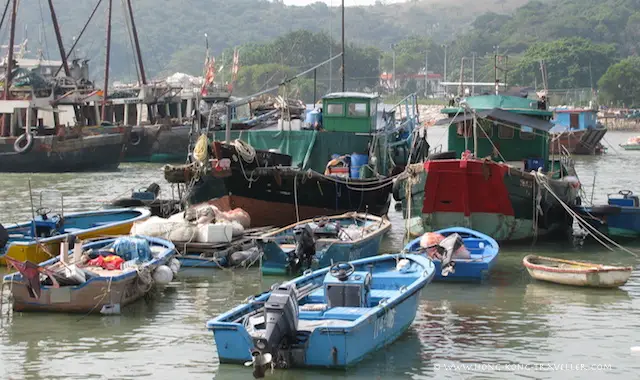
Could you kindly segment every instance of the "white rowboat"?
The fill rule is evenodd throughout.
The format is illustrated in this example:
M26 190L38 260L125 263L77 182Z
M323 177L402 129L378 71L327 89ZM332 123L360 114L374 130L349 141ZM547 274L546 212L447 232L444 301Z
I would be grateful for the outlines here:
M590 287L612 288L624 285L628 280L633 270L632 266L624 267L612 266L599 264L575 261L558 259L533 255L529 255L523 258L523 263L532 277L538 280L567 285Z

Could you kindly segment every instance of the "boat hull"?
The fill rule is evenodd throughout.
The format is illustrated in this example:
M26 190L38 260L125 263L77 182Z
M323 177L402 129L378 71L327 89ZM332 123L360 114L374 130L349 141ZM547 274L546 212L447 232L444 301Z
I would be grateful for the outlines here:
M122 158L125 134L97 134L80 138L73 138L61 140L54 136L34 137L33 147L27 152L20 154L14 152L14 145L16 138L0 138L0 172L47 172L54 173L61 172L106 171L117 169Z
M582 219L600 232L608 236L618 238L627 238L631 239L640 237L640 208L619 206L614 206L609 205L605 206L583 207L573 208Z
M251 187L241 173L236 173L231 177L222 179L211 177L194 185L193 193L208 194L191 201L195 204L214 198L210 203L223 210L241 208L249 213L252 227L277 226L289 225L300 219L306 219L321 215L332 215L353 211L368 212L373 215L381 216L387 214L390 202L391 184L375 191L359 190L359 186L354 184L349 185L322 179L303 181L302 178L306 175L303 171L296 175L276 177L277 171L274 167L274 175L254 175ZM295 194L297 191L297 207Z
M175 126L161 125L148 125L150 126L136 127L133 129L131 138L127 144L124 161L129 162L145 162L168 163L184 162L187 156L191 129L191 125L179 125Z
M434 232L446 236L455 233L461 234L465 247L471 255L471 259L454 259L455 265L455 271L446 276L442 276L442 264L440 260L436 259L432 259L436 268L436 272L433 281L462 282L484 282L488 279L489 273L496 263L499 251L499 247L496 241L490 237L470 229L459 227L455 227L436 231ZM416 238L405 246L405 251L414 254L421 254L420 242L421 238Z
M603 154L603 148L600 142L608 130L605 128L591 128L593 129L588 129L573 131L567 131L555 134L554 135L549 145L549 153L558 155L564 153L563 146L570 154L585 155Z
M426 231L433 231L455 226L470 228L489 236L498 241L518 241L541 237L551 238L568 236L571 232L573 219L549 191L538 184L534 175L495 162L472 160L435 160L420 164L412 165L408 177L397 181L394 190L394 199L402 201L404 218L409 220L409 237L414 238L420 236ZM571 205L575 204L577 197L577 185L564 181L548 180L548 184L556 195L565 203ZM534 213L534 206L538 197L541 213Z
M17 312L53 312L99 314L119 314L122 308L138 300L150 291L153 281L141 279L139 272L147 271L146 275L151 279L151 272L159 266L167 263L175 253L175 249L172 243L160 239L146 238L157 245L161 244L166 249L149 262L143 264L136 270L125 270L111 277L97 276L89 279L83 284L72 286L42 286L40 297L33 298L28 287L28 283L17 273L5 276L4 281L10 284L13 301L13 310ZM41 264L43 266L57 262L58 257ZM102 245L101 241L86 245L87 248ZM110 241L115 239L106 239Z
M123 220L100 225L84 230L76 231L55 236L35 241L29 241L13 243L10 240L4 254L19 261L30 261L34 263L40 263L60 254L60 243L64 241L68 236L72 235L81 240L90 239L107 236L128 235L132 227L135 222L147 219L150 215L149 211L140 209L135 215ZM79 216L83 217L93 215L99 216L118 213L124 210L115 209L102 211L70 214L66 215L67 220L73 220L74 217ZM0 259L0 266L6 266L6 261L1 254ZM133 213L133 210L125 210ZM11 227L8 227L10 233Z
M383 307L381 305L363 310L359 308L337 308L344 309L342 320L332 320L339 325L331 325L328 320L318 319L318 324L310 327L305 322L311 320L301 314L297 333L303 341L291 346L293 351L300 352L290 356L288 366L297 367L345 368L352 366L365 359L367 355L393 342L408 329L415 318L420 299L422 289L432 280L434 273L433 263L429 259L419 258L424 260L423 271L420 278L397 279L396 286L405 285L406 289L396 297L392 297ZM241 305L207 323L207 328L212 331L220 362L225 363L243 363L251 360L252 337L241 323L227 322L241 317L244 313L249 312L268 299L269 294L259 296L249 304ZM351 263L356 267L363 267L391 259L393 268L399 256L383 255L359 260ZM292 280L297 284L307 283L319 275L323 276L329 270L326 268ZM374 268L372 284L376 284L376 274ZM412 254L405 257L417 257Z
M640 144L620 144L619 146L625 150L640 150Z
M624 285L630 277L633 269L632 267L617 267L605 266L594 264L590 267L586 264L571 266L572 261L561 261L568 264L566 267L556 267L534 262L531 256L528 256L523 259L523 263L532 277L537 280L566 285L586 287L609 288L614 288Z
M317 249L316 253L317 263L317 268L322 268L327 267L337 262L351 261L379 254L380 246L384 234L390 230L391 226L390 222L381 220L381 227L358 240L353 242L330 239L324 241L320 238L316 243ZM266 275L288 275L288 254L284 251L281 245L271 239L261 243L263 253L262 266L262 273ZM295 245L290 245L289 250L295 249ZM334 220L340 220L337 216Z

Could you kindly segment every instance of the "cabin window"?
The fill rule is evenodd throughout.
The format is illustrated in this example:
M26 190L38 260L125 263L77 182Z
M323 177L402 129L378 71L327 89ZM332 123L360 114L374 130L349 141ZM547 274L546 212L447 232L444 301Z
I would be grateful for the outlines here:
M493 123L485 122L480 122L478 123L479 127L483 130L478 130L478 137L481 138L491 138L493 133Z
M367 115L367 104L365 103L349 103L348 110L348 116L353 117L366 117Z
M524 125L520 127L520 138L523 140L533 140L535 137L533 127L525 126Z
M328 104L327 109L327 114L330 115L338 115L342 116L344 113L344 104Z
M457 135L460 137L472 137L472 121L467 120L467 121L457 123Z
M579 129L580 125L579 118L579 114L575 113L571 113L573 114L570 114L570 128L573 129Z
M510 127L511 126L500 125L498 131L498 135L499 139L513 139L515 133L514 128Z

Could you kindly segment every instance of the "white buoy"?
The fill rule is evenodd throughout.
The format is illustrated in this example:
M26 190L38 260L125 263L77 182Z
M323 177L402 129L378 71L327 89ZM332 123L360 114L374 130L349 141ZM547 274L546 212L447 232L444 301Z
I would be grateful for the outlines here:
M177 275L178 272L181 266L180 261L174 257L168 263L168 265L172 271L174 276Z
M153 279L156 284L161 285L165 285L171 282L173 278L173 273L170 267L169 267L165 265L161 265L154 270L153 275Z
M633 353L640 353L640 346L634 346L630 348L630 351Z

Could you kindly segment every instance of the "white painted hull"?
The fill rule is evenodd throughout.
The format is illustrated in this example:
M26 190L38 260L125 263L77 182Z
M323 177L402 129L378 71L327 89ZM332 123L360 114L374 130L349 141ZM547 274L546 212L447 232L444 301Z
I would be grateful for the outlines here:
M612 288L624 285L629 279L633 269L632 267L620 267L557 259L529 255L523 259L523 263L531 276L535 279L560 284L576 286L589 287Z
M537 280L546 281L560 284L587 287L618 287L624 285L631 275L631 271L598 272L582 273L558 273L541 270L527 268L530 275Z

